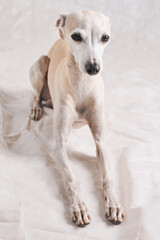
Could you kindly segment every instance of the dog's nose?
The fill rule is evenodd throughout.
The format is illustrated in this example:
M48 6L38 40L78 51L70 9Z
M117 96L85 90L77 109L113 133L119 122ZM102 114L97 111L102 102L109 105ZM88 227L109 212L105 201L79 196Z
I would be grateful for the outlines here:
M100 66L96 63L89 63L91 62L87 63L85 67L86 71L89 75L94 75L98 74L98 73L100 70Z

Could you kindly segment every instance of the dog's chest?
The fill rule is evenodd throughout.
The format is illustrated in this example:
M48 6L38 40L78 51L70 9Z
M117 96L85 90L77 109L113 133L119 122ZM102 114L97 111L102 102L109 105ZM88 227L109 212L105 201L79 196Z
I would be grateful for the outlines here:
M75 108L76 112L76 116L77 114L76 120L78 120L78 121L86 118L85 117L85 116L87 112L87 106L86 106L83 104L79 106L76 106L76 110Z
M70 82L72 87L72 93L76 101L77 105L79 105L87 99L93 87L95 82L95 78L93 77L87 76L89 75L82 72L81 72L78 70L77 72L74 68L72 69L71 67L70 71L70 75L69 73ZM85 111L85 107L83 103L83 106L78 107L78 112L83 113Z
M87 124L87 122L85 118L85 116L87 111L87 107L83 104L81 106L77 106L76 109L76 114L77 116L75 120L72 125L74 129L75 128L79 128L86 124Z

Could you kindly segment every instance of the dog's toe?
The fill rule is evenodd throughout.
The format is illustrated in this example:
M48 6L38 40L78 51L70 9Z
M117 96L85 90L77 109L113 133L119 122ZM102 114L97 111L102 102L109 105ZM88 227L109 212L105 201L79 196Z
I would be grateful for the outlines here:
M122 223L123 219L123 217L121 218L117 218L117 217L113 219L110 217L109 218L106 214L106 216L109 222L113 224L114 225L118 225Z
M111 200L108 198L106 198L105 202L106 212L105 214L107 218L111 223L115 225L120 225L118 224L122 223L124 216L123 208L122 206L118 201L118 204L115 200Z
M90 224L91 218L86 207L84 203L80 203L82 204L79 204L79 206L75 208L72 214L72 221L79 227L84 227L89 224Z
M30 116L32 120L37 121L39 120L42 114L42 108L40 107L35 107L31 109L31 112Z

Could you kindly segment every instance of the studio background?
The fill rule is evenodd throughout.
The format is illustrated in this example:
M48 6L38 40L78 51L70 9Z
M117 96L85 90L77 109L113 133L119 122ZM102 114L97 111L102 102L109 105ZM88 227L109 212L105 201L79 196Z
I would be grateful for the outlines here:
M68 239L72 240L106 239L141 240L160 239L159 223L160 207L159 203L160 195L160 72L159 68L160 56L160 0L101 0L97 1L57 0L32 0L27 1L21 0L0 0L0 239L15 240L55 239L59 240ZM28 77L29 68L42 54L46 54L53 43L59 36L55 24L60 14L68 13L79 9L90 9L100 11L109 16L111 23L111 39L104 53L104 68L102 73L106 90L105 99L105 106L109 133L107 143L113 153L112 172L116 193L124 206L126 215L124 222L118 226L110 225L105 218L104 212L102 188L100 182L96 159L95 147L90 133L87 127L72 131L68 144L68 152L71 164L81 188L83 197L90 211L92 218L91 224L85 228L78 228L71 223L67 210L65 193L62 179L52 159L52 125L53 111L46 108L42 118L39 122L34 122L29 119L30 105L33 96L33 92Z

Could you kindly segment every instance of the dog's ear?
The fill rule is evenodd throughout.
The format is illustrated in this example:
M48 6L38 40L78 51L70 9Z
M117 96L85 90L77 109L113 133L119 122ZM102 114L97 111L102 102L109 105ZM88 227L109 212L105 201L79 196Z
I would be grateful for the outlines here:
M66 19L67 16L65 15L60 15L60 18L57 20L56 25L57 29L58 27L59 33L61 38L64 39L64 30Z

